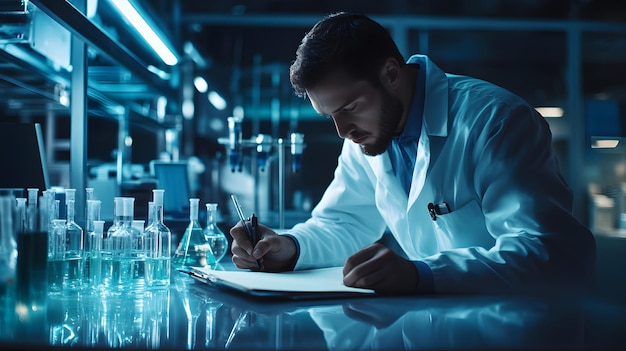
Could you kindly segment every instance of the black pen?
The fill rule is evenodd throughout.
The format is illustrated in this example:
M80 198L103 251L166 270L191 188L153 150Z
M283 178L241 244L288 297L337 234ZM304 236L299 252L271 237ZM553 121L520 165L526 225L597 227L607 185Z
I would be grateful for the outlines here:
M257 246L255 245L257 244L259 239L257 233L258 218L257 217L254 213L252 213L250 221L251 221L251 226L252 242L253 246Z

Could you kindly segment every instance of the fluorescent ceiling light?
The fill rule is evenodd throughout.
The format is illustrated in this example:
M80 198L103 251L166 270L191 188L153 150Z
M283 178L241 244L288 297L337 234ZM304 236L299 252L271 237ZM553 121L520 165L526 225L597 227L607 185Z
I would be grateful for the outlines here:
M601 148L605 149L610 148L616 148L619 143L619 139L597 139L592 142L592 148Z
M223 97L221 97L221 95L215 91L211 91L208 95L208 98L211 103L216 109L220 110L224 110L227 106L227 104Z
M124 16L127 20L136 30L153 49L162 60L168 65L172 66L178 63L178 59L174 53L167 46L139 13L131 4L128 0L111 0L112 4L116 7L120 14Z
M536 110L538 112L544 117L547 118L558 118L563 116L563 109L559 107L537 107Z
M197 76L194 80L194 85L198 91L198 92L203 93L207 92L208 88L208 84L206 80L202 77L201 76Z

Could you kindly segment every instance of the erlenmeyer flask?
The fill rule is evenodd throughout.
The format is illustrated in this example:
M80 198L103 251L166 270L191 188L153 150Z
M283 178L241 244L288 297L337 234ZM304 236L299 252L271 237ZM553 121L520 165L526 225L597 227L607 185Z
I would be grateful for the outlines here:
M199 198L190 198L190 221L176 250L172 263L173 268L187 270L193 267L204 267L206 266L215 267L216 261L208 241L204 234L204 231L198 220Z

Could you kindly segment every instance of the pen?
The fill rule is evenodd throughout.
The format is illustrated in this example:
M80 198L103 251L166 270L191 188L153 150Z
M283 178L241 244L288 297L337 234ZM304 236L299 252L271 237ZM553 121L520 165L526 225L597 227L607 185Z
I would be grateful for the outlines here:
M231 194L231 198L234 204L239 217L246 232L248 238L254 247L257 242L256 234L257 224L257 218L255 214L252 214L251 219L252 228L249 227L245 218L243 212L236 196ZM260 265L259 260L256 260L257 269Z

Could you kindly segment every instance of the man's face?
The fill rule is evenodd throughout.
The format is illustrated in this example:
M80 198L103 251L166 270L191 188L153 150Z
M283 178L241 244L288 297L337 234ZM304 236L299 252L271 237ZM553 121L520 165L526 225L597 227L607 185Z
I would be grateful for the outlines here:
M358 144L366 155L372 156L381 154L386 150L398 128L403 114L403 109L399 98L395 97L382 86L375 86L366 80L356 81L341 71L338 71L329 75L313 88L306 91L313 107L319 114L331 117L335 124L338 135L342 138L347 138Z

